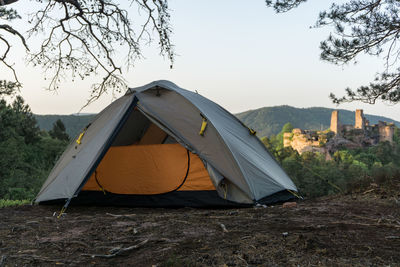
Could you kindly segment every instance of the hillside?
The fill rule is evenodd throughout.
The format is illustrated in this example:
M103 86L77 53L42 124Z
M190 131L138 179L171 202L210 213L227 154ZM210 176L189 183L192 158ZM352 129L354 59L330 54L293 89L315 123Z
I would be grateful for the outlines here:
M285 123L290 122L294 127L304 129L316 130L329 128L332 109L319 107L305 108L297 108L289 106L277 106L273 107L267 107L243 112L235 115L248 126L256 130L260 137L279 133ZM40 128L46 130L52 129L54 123L57 119L61 119L66 127L68 134L72 137L76 136L82 128L86 126L95 114L87 115L35 115ZM340 119L343 124L354 124L354 119L355 115L353 111L340 109ZM366 118L373 124L378 123L378 120L390 122L395 122L396 126L400 126L400 122L391 119L386 117L365 114Z
M53 124L59 119L63 122L66 128L66 132L70 137L74 137L78 135L79 131L86 126L95 115L96 114L92 114L88 115L35 115L38 125L40 129L49 131L53 128Z
M315 130L326 129L330 127L330 123L331 113L334 109L320 107L304 108L297 108L285 105L285 106L266 107L254 110L246 111L235 115L248 126L256 130L259 137L268 136L279 133L285 123L289 122L296 128ZM354 124L355 112L343 109L339 109L339 117L342 124ZM386 117L366 114L365 117L369 120L371 124L375 124L380 121L394 122L399 128L400 122L394 120Z

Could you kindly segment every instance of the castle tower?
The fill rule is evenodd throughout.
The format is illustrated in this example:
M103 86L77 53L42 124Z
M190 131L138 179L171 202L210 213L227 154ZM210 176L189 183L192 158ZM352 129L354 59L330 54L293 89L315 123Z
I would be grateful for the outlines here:
M395 127L394 124L390 124L384 123L379 122L379 142L388 141L391 143L393 142L393 138L394 132Z
M359 129L364 129L365 127L365 119L363 115L363 110L361 109L357 109L355 115L355 124L354 128Z
M340 133L339 132L339 111L337 110L333 110L335 111L332 111L331 119L330 130L334 132L336 134Z

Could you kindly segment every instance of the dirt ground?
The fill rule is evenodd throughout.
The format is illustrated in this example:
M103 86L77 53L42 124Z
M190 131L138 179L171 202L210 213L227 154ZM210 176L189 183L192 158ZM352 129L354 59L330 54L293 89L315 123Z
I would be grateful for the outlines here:
M102 207L70 207L61 219L53 218L53 213L59 210L60 206L25 206L4 208L0 209L0 266L49 266L56 265L81 266L270 266L400 266L400 203L398 198L364 194L358 194L302 201L293 208L284 208L280 205L266 207L235 209L157 209Z

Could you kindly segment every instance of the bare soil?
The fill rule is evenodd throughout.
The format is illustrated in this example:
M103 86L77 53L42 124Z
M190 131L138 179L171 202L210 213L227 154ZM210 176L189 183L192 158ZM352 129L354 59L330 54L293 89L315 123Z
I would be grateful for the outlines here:
M59 219L52 215L59 210L60 206L25 206L4 208L0 209L0 266L51 266L55 265L80 266L277 266L400 266L400 205L398 197L388 197L371 194L360 194L356 195L337 196L299 202L296 207L284 208L280 205L265 207L234 209L165 209L102 207L69 207L66 215Z

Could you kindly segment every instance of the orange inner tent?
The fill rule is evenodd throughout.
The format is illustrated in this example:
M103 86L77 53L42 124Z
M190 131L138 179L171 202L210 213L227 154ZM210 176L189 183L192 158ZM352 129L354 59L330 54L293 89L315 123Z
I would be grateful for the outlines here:
M108 151L94 173L90 178L83 188L83 190L104 190L112 193L121 194L129 194L148 195L165 193L177 190L181 191L204 190L215 190L208 173L205 168L203 163L198 156L187 151L184 147L177 143L173 144L148 144L145 134L142 139L138 144L126 146L112 146ZM189 169L188 166L188 156L190 158ZM156 135L157 139L162 136Z

